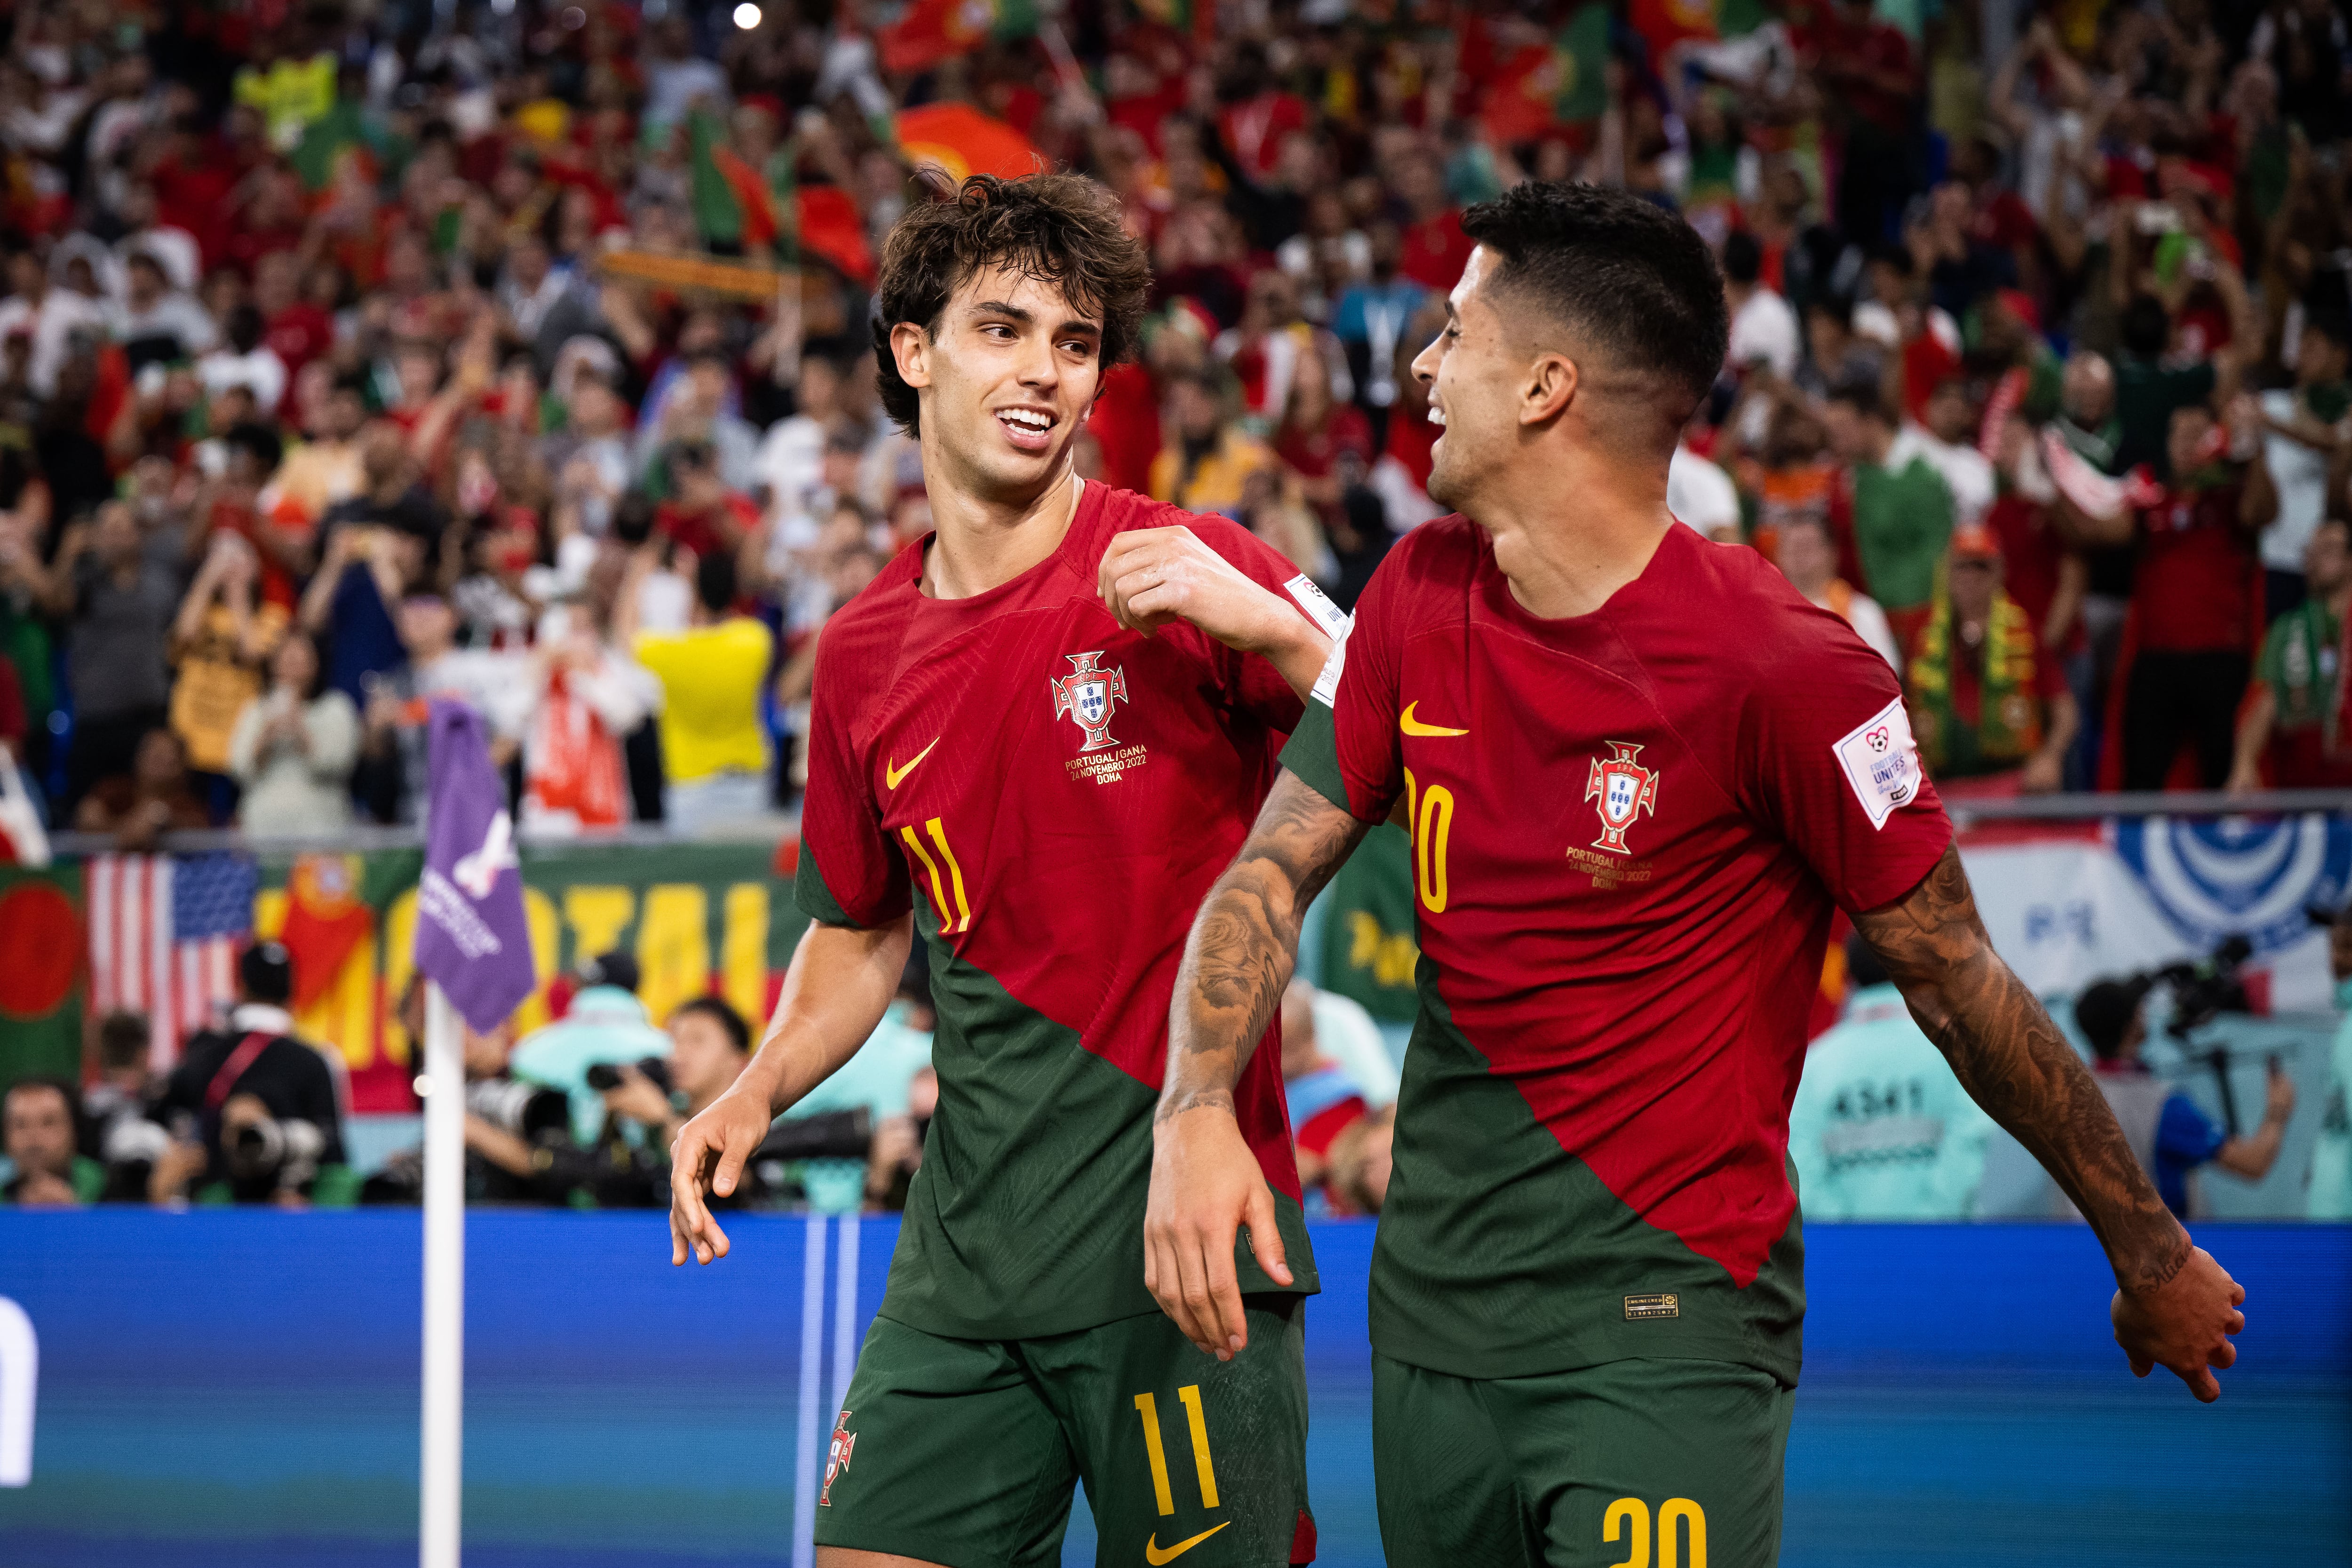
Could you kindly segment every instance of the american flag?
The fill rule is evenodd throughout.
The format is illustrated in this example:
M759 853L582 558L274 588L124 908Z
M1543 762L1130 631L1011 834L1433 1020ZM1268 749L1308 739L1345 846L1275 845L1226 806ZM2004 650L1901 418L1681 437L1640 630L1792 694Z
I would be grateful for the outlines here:
M252 859L233 852L185 856L106 854L89 860L86 872L91 1005L99 1015L119 1010L146 1015L151 1020L151 1061L159 1071L175 1064L184 1039L213 1024L236 996L236 958L250 932L258 877Z

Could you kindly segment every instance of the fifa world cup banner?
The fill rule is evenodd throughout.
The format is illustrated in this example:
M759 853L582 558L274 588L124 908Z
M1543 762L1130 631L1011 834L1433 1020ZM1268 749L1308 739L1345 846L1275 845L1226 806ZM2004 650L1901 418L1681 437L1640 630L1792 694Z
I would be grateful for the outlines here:
M2352 816L2314 813L2285 816L2143 817L2062 826L1994 824L1961 832L1958 844L1994 947L2028 984L2042 995L2072 994L2095 980L2208 955L2231 937L2243 937L2253 950L2245 973L2257 1003L2274 1012L2326 1011L2333 1006L2325 931L2312 922L2311 911L2338 908L2352 887Z
M411 976L422 851L409 849L346 854L101 856L33 871L0 868L0 1082L32 1072L79 1075L89 1020L126 1010L149 1019L152 1065L168 1069L186 1037L215 1021L234 999L236 951L255 937L281 940L293 954L297 1030L340 1054L349 1072L354 1112L409 1111L415 1047L399 1013ZM583 961L621 950L640 964L640 996L656 1020L693 995L717 992L755 1023L765 1017L805 921L792 903L790 858L758 844L579 845L521 847L525 908L539 987L513 1015L518 1034L550 1021L568 1000Z

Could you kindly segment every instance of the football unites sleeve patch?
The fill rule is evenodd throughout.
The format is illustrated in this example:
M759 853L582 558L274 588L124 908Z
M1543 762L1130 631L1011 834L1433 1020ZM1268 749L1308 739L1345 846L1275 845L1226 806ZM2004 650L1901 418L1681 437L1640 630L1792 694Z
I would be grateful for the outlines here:
M1881 830L1894 812L1918 797L1922 778L1916 745L1902 699L1898 697L1835 742L1832 749L1847 782L1875 830Z
M1290 577L1283 585L1286 592L1336 644L1346 636L1351 618L1332 601L1310 577L1302 573Z

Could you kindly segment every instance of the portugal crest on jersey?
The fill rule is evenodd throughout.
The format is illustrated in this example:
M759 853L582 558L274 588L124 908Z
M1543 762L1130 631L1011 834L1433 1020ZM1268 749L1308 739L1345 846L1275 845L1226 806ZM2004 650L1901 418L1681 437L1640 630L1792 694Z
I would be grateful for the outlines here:
M1075 668L1070 675L1048 680L1055 702L1055 719L1069 714L1085 733L1080 753L1098 752L1117 746L1118 742L1109 734L1108 727L1116 703L1129 701L1122 668L1104 670L1097 667L1103 649L1065 656Z
M1659 773L1641 766L1636 760L1641 745L1610 741L1612 756L1591 759L1584 800L1596 803L1603 831L1591 847L1616 855L1631 856L1624 834L1644 810L1654 816Z
M828 1450L819 1502L820 1506L830 1506L830 1489L838 1475L848 1468L856 1437L845 1428L851 1411L845 1409L840 1412Z

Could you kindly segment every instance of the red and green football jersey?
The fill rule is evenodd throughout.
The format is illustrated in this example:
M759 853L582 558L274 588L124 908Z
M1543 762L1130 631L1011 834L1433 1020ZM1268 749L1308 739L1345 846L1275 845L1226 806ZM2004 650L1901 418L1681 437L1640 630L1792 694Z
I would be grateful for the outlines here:
M1174 979L1192 916L1246 836L1302 705L1274 667L1179 624L1148 637L1121 629L1097 596L1097 565L1114 534L1139 528L1186 524L1232 563L1279 594L1297 574L1283 557L1240 527L1088 483L1063 544L1045 562L1002 586L965 600L927 598L919 589L925 544L908 549L824 628L816 659L796 902L816 921L870 929L914 910L939 1014L932 1055L940 1089L881 1312L948 1338L1022 1338L1058 1334L1159 1310L1143 1285L1141 1228ZM1285 1110L1276 1033L1269 1030L1235 1088L1237 1117L1274 1192L1298 1292L1317 1289ZM1278 1289L1238 1250L1244 1289Z
M1949 843L1949 826L1918 765L1894 675L1838 616L1811 607L1754 552L1671 527L1642 575L1587 616L1544 621L1517 604L1483 531L1458 516L1416 529L1373 576L1282 761L1306 782L1364 821L1381 821L1402 795L1412 816L1422 1008L1403 1070L1392 1170L1370 1286L1373 1343L1386 1357L1462 1377L1528 1376L1637 1356L1738 1362L1796 1381L1803 1303L1797 1203L1786 1159L1787 1125L1833 905L1859 912L1900 899L1921 880Z

